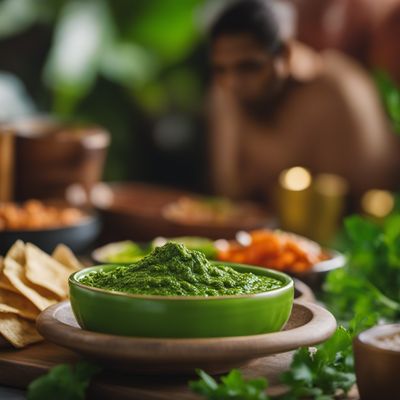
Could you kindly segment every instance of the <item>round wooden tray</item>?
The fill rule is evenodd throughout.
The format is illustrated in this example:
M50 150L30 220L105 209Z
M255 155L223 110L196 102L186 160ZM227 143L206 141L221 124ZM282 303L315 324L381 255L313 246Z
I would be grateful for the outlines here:
M233 368L242 366L255 359L269 355L293 350L299 347L315 345L329 338L336 329L336 320L327 310L313 303L295 301L291 316L283 331L261 335L221 338L183 339L143 338L117 336L87 331L80 328L74 316L69 302L63 302L50 307L41 313L37 321L37 328L44 338L51 342L75 351L110 368L139 373L161 373L165 374L192 373L195 368L200 368L212 373L220 373L225 372Z

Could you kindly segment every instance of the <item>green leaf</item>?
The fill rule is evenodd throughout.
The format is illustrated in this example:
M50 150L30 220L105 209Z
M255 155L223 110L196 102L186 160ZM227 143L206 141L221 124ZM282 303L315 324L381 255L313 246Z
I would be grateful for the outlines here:
M344 224L346 229L347 234L352 241L357 244L363 246L368 245L375 240L380 233L380 229L377 225L372 222L358 215L354 215L347 218L346 219Z
M138 86L142 86L155 78L159 68L159 63L156 57L149 51L142 47L132 43L123 42L113 44L106 49L101 56L100 65L102 74L111 79L129 88L134 88Z
M85 393L92 377L102 370L97 366L93 364L85 362L81 362L72 367L66 364L59 365L53 368L46 374L31 382L28 388L27 400L31 400L85 400Z
M202 370L198 370L197 373L201 378L197 381L188 382L192 391L201 395L205 398L211 400L268 400L268 397L265 391L268 384L267 379L261 378L245 381L240 371L233 369L228 375L221 377L221 381L219 384L210 376Z
M375 81L379 90L388 114L392 121L394 128L397 133L400 133L400 90L393 81L390 77L389 74L383 71L377 71L374 73Z
M358 216L349 217L345 222L346 231L349 239L348 248L348 261L345 268L330 273L326 282L325 289L328 294L327 301L329 307L339 319L350 321L354 318L364 323L364 327L368 327L365 323L374 324L380 319L394 321L400 314L400 227L400 214L394 213L386 218L383 224L379 224Z
M199 0L167 0L169 1L144 2L145 6L139 9L140 18L136 19L134 24L131 25L130 37L135 39L140 44L151 49L158 54L168 63L179 61L184 57L193 46L199 36L195 21L196 9L203 1Z
M102 0L75 1L67 2L60 14L60 18L56 26L55 34L49 57L45 67L44 74L45 80L55 93L55 107L57 112L62 115L67 115L71 113L76 104L92 88L98 73L102 54L109 45L113 36L113 31L106 2Z
M302 348L298 350L295 354L289 371L283 374L281 378L283 383L289 386L289 392L283 399L293 399L305 397L309 397L314 399L321 398L333 398L338 390L346 392L352 387L355 381L355 376L353 371L352 352L352 336L345 328L339 327L331 338L324 343L312 349Z
M348 331L342 327L339 327L334 334L330 339L326 341L317 354L323 355L322 361L327 364L334 363L341 351L346 351L351 348L352 342L352 337Z
M43 14L45 14L46 8L50 4L44 4L44 1L20 0L4 0L0 2L0 38L5 38L23 32L42 19Z
M197 372L200 377L207 386L209 388L212 390L214 390L218 388L218 384L217 383L212 377L202 370L198 370Z

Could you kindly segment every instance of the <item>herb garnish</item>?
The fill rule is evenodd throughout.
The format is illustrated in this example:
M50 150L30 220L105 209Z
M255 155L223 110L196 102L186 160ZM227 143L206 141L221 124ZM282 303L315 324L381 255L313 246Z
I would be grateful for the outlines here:
M73 366L66 364L57 365L46 374L31 382L28 388L27 400L84 400L86 391L92 377L100 372L101 368L94 364L82 361Z
M210 400L270 400L265 391L268 385L266 378L259 378L245 381L240 371L233 369L228 375L221 377L221 381L219 385L215 379L202 370L198 370L197 372L200 377L199 381L191 381L189 384L190 388L195 392L204 396Z

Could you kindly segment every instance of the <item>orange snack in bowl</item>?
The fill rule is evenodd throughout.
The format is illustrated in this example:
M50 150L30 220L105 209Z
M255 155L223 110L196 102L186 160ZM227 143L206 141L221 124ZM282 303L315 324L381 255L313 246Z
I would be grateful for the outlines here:
M47 205L37 200L30 200L20 205L15 203L8 202L4 203L0 203L0 231L7 230L32 230L53 228L71 225L79 222L84 216L80 210L72 207L58 207L50 205Z
M248 243L242 244L237 241L231 241L226 249L219 250L217 257L220 261L234 262L260 266L299 274L308 270L315 264L325 259L324 255L319 245L311 241L296 235L278 231L263 230L249 231Z

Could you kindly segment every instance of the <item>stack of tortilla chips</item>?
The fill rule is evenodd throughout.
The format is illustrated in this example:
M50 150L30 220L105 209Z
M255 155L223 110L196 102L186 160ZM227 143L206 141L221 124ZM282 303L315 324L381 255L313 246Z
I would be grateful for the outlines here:
M21 241L17 241L12 247L4 258L0 260L0 335L15 347L19 348L42 340L35 327L35 321L40 312L49 306L68 298L68 278L70 274L82 267L69 248L63 245L59 245L51 256L45 253L31 243L25 244Z

